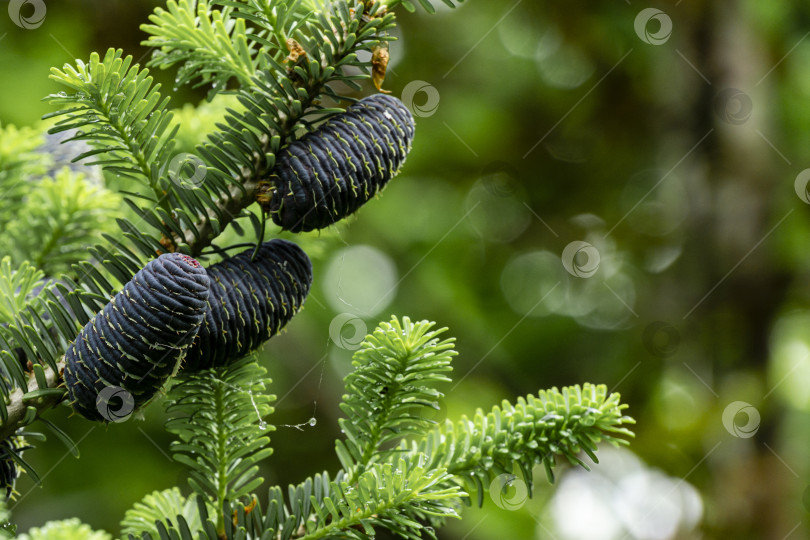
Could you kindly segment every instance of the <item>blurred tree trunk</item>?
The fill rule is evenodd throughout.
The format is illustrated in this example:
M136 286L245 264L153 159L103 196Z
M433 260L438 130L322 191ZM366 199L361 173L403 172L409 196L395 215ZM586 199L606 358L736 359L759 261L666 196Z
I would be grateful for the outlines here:
M753 372L766 381L770 333L787 291L790 275L779 268L772 254L773 229L788 213L777 208L774 194L779 188L780 169L785 165L778 153L779 141L774 128L774 91L766 75L773 66L764 54L766 46L751 28L741 0L718 0L693 7L692 38L695 48L690 58L710 82L686 72L695 81L697 99L682 113L692 118L690 135L683 140L696 142L708 132L714 130L695 153L690 173L690 190L695 194L683 260L692 271L682 273L685 280L680 292L689 291L687 326L694 328L706 365L712 366L712 379L707 382L718 392L723 379L740 371ZM773 495L785 491L783 475L773 467L773 457L763 444L772 444L777 414L767 415L753 440L724 439L712 461L717 464L705 490L715 501L706 523L725 537L781 540L789 530L782 520L780 498ZM745 444L751 444L752 454L739 451ZM706 295L705 299L696 309L693 305ZM721 412L727 403L718 404ZM771 73L772 83L778 75Z

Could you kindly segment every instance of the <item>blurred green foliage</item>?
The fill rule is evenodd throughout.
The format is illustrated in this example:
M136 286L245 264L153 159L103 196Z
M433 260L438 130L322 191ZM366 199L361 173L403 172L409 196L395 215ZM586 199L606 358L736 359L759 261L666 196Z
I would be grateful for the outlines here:
M298 463L312 470L337 467L329 442L335 438L342 376L349 370L353 327L328 330L340 312L368 328L392 312L437 321L458 337L460 355L445 414L451 417L541 388L591 381L621 392L638 424L633 449L650 467L695 485L703 502L701 532L682 532L684 538L775 538L807 536L810 412L806 381L810 373L810 251L810 215L806 188L794 182L810 161L805 132L810 122L809 6L795 3L703 0L658 6L673 23L673 33L663 45L646 44L633 29L642 6L621 3L483 2L472 0L455 13L402 15L385 87L398 96L416 87L417 141L401 176L347 226L297 238L315 260L315 287L304 312L262 352L277 393L275 451L263 474L272 484L296 481ZM21 494L10 506L22 532L49 519L78 517L95 528L116 532L123 511L150 492L184 484L185 471L169 459L162 406L152 405L141 420L106 427L89 424L59 408L49 416L79 441L80 461L70 458L55 437L29 456L44 478L40 489L25 477L17 486ZM146 60L138 26L159 1L66 0L48 3L47 17L39 29L22 30L0 15L0 123L33 126L48 109L39 100L56 88L47 78L48 68L113 46ZM443 538L545 538L554 521L540 511L554 493L539 487L535 499L510 512L490 503L441 534ZM599 266L592 278L574 277L561 261L567 245L585 240L599 251ZM184 108L180 144L190 148L213 120ZM752 417L731 415L733 429L723 426L728 405L738 401L751 405L760 416L752 437L734 436ZM204 96L181 92L172 105L197 104ZM171 88L172 73L157 72L158 79Z

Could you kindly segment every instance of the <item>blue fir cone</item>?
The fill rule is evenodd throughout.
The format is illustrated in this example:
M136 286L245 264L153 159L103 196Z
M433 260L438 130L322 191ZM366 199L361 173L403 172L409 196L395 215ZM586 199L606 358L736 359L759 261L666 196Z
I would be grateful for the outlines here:
M280 331L303 306L312 282L312 265L306 253L294 243L279 239L274 239L262 244L252 261L253 247L207 268L211 289L208 302L210 306L199 331L181 366L182 372L194 372L214 367L224 366L247 355Z
M274 170L260 191L258 199L277 225L292 232L303 232L324 228L350 215L381 191L399 171L411 148L415 129L413 116L399 99L385 94L375 94L359 101L342 113L331 118L314 131L286 147L279 153Z
M20 455L30 447L21 435L14 435L0 442L0 500L4 501L9 500L14 492L16 481L20 473L20 467L11 455L13 453Z
M173 253L162 255L142 268L105 307L88 322L67 350L64 377L71 405L79 414L91 420L110 421L107 399L112 395L126 396L120 410L127 413L150 400L177 369L179 364L198 332L207 310L210 285L208 274L196 260L186 255ZM121 392L122 388L131 398Z

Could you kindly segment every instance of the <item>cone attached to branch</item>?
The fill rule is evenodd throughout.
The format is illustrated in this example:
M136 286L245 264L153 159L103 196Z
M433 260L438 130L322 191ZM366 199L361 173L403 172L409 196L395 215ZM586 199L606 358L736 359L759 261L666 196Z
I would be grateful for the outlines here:
M293 232L305 232L329 226L353 213L382 190L399 171L411 148L415 127L413 116L399 99L388 95L376 94L363 99L280 152L273 172L259 193L259 201L278 226Z
M113 421L125 416L151 399L177 369L180 361L196 336L208 308L209 276L196 260L186 255L174 253L162 255L142 268L107 305L88 322L67 350L64 377L71 404L76 411L90 420ZM112 397L120 401L111 404Z
M186 355L182 368L185 373L226 365L247 355L280 331L302 307L312 283L312 269L310 261L305 252L294 243L279 239L274 239L261 245L254 260L252 248L209 267L207 271L211 283L210 306L196 339Z

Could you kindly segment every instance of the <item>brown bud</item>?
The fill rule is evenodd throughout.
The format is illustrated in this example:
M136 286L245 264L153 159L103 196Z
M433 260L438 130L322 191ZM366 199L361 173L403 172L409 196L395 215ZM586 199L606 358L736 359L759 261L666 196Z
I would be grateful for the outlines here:
M372 80L374 85L378 91L388 94L390 94L390 91L383 90L382 86L384 82L390 57L388 49L385 47L375 47L372 52Z

